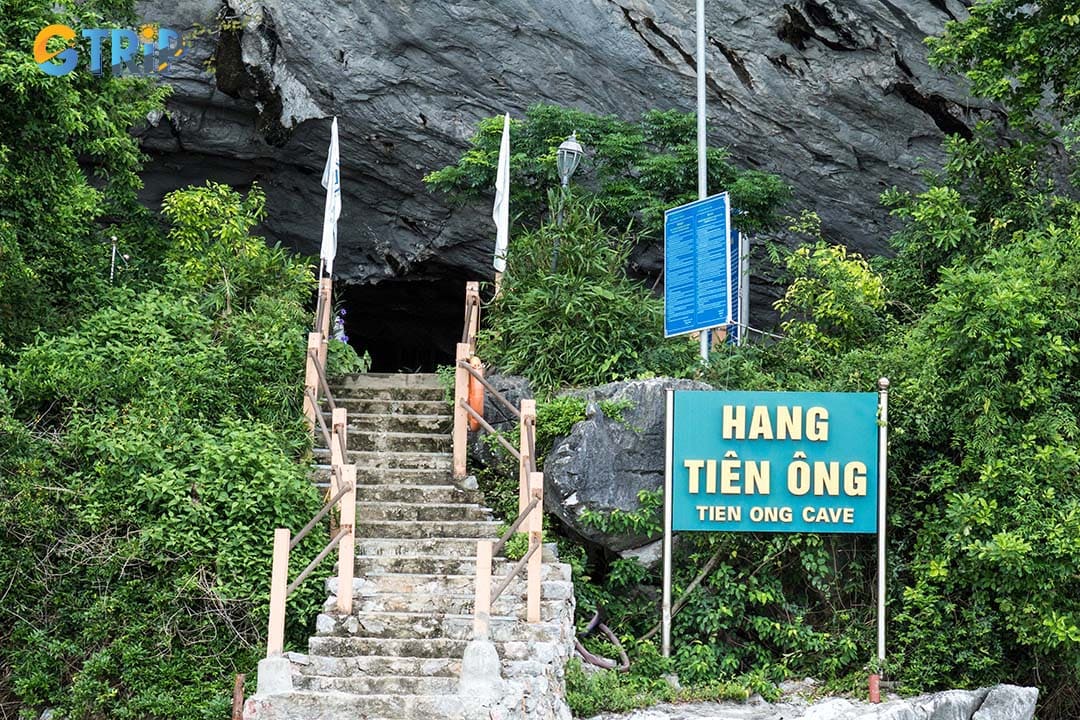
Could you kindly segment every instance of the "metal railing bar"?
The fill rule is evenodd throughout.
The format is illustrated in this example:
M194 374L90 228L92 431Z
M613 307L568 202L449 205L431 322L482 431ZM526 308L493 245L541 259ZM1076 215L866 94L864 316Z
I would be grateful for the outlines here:
M529 469L532 473L537 471L536 458L535 426L533 421L526 424L526 435L529 463Z
M469 330L471 323L475 303L470 296L466 301L466 313L461 342L464 343L470 343L471 339L469 334Z
M324 419L322 410L319 406L317 398L314 392L309 388L305 388L306 395L313 405L315 409L316 418L328 450L331 448L332 442L330 433Z
M286 588L286 597L292 594L300 584L304 581L341 541L346 536L352 533L352 527L343 527L335 537L311 562L291 584ZM351 592L351 587L346 591Z
M511 571L492 595L489 602L493 605L500 595L509 585L515 577L519 574L533 554L541 547L541 543L536 543L530 549L515 565Z
M348 459L348 454L346 434L343 432L338 434L339 444L339 449L340 449L343 461L347 463Z
M540 497L534 497L532 501L525 507L514 522L493 547L493 555L498 555L512 536L517 530L540 501Z
M493 394L494 398L506 407L513 415L516 419L520 419L520 411L510 403L500 391L499 391L489 382L474 368L469 363L459 360L459 364L463 367L487 389Z
M314 356L310 355L315 351L308 350L308 355L314 360L314 364L320 384L324 393L331 411L337 408L335 400L328 385L324 370L318 360L317 354Z
M294 549L311 531L337 504L345 494L351 490L353 486L343 486L331 500L322 507L319 511L290 542L290 551Z
M495 430L492 426L485 421L482 416L478 413L464 400L459 400L459 404L486 430L491 434L520 462L521 456L519 450L506 440L499 431Z

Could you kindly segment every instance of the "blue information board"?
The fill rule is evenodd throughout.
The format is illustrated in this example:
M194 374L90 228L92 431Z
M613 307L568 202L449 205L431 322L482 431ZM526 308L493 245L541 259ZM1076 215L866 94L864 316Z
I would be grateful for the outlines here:
M763 532L873 533L877 532L878 460L877 394L851 393L677 391L673 393L671 494L673 530Z
M727 192L665 211L665 245L664 284L665 292L665 336L670 337L728 324L734 320L738 298L738 289L731 279L738 276L738 255L737 234L732 231L729 199Z

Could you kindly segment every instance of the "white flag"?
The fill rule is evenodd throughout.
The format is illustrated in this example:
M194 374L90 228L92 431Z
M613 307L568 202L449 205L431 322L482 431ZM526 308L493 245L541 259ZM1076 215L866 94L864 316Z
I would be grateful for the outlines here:
M510 122L509 114L505 113L504 124L499 155L495 190L496 190L492 216L496 226L496 239L493 265L496 271L500 273L505 272L509 232L509 202L510 188L509 173L510 151L510 138L509 134Z
M320 254L327 274L332 274L334 260L336 255L337 243L337 223L341 210L341 196L338 127L336 116L332 124L331 141L321 183L326 190L323 231Z

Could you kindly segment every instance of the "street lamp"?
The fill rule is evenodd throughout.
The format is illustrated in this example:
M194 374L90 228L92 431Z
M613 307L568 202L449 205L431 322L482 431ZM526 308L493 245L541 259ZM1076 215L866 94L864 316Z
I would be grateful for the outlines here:
M578 166L584 152L583 148L576 138L576 130L559 146L557 153L557 167L561 184L561 193L557 224L561 226L563 222L563 208L570 179ZM554 245L552 261L552 273L556 273L558 256L559 238L557 234Z
M557 153L557 167L561 182L562 188L567 188L571 177L576 169L584 152L582 147L576 138L576 130L559 147Z

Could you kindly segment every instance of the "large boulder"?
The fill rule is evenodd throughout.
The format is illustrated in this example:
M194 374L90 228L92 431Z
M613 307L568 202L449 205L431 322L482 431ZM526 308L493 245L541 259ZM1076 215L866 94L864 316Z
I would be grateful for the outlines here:
M638 492L662 489L664 480L666 390L711 389L708 385L695 381L666 378L650 379L611 383L582 393L587 403L586 419L575 425L568 436L557 441L545 459L545 509L558 516L571 531L585 540L615 552L626 551L644 546L657 539L650 535L606 533L583 522L582 514L587 510L605 514L617 509L626 512L638 509ZM620 412L621 420L608 417L602 409L607 402L615 403L626 402L628 406Z

